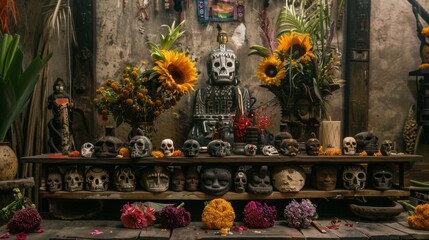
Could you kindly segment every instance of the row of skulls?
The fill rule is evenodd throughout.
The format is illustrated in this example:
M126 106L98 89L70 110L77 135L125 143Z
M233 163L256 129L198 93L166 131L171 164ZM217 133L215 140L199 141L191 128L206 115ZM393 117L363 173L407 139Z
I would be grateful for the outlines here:
M185 169L177 168L170 169L163 166L155 165L143 168L141 172L136 172L133 167L123 166L117 166L114 171L113 185L117 191L129 192L135 191L138 182L144 190L151 192L163 192L170 189L174 191L201 191L211 195L223 195L233 188L237 193L248 192L254 194L270 194L274 189L280 192L299 192L306 183L306 171L300 166L276 166L271 169L267 165L247 167L240 167L233 173L232 168L213 166L191 166ZM369 165L368 169L360 165L349 165L341 167L339 172L337 165L314 165L311 169L311 178L310 185L319 190L332 190L336 188L338 177L344 189L355 190L365 189L368 181L374 189L385 190L392 188L393 178L392 166L384 164L385 165ZM77 167L72 167L66 170L64 176L58 171L53 171L47 175L47 182L48 191L53 192L64 190L71 192L86 190L96 192L107 191L111 182L108 169L92 166L85 171ZM370 176L367 180L367 171Z

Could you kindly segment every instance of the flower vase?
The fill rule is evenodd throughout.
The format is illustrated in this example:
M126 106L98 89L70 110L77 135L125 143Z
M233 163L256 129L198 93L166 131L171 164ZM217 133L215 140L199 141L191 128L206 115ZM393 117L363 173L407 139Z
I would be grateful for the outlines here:
M18 160L16 155L13 149L10 147L8 142L0 142L0 181L8 180L12 180L16 177L18 170Z
M128 133L128 138L130 139L135 136L138 135L146 136L147 138L151 139L156 131L155 127L153 122L137 122L139 123L134 123L130 124L132 128L129 134Z

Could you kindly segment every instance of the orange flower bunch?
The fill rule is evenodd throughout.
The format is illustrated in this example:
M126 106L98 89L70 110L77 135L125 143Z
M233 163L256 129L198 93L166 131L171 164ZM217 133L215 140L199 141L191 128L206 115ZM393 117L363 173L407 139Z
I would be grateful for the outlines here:
M409 216L407 220L410 227L414 229L425 230L429 230L429 204L419 204L421 205L417 205L414 211L415 211L415 215L413 216Z
M206 205L203 211L202 216L202 222L204 227L208 229L216 229L218 230L224 228L232 228L235 218L235 213L231 203L221 198L217 198L210 201L210 203Z

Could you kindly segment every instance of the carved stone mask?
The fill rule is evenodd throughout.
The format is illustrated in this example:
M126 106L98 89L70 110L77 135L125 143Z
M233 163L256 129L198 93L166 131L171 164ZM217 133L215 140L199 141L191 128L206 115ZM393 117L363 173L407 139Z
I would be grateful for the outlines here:
M201 171L201 177L200 186L202 191L208 194L215 195L222 195L226 193L231 189L232 185L232 173L229 168L217 167L203 167Z
M184 191L185 187L185 176L184 172L180 169L176 169L178 168L174 169L172 177L172 190L178 192Z
M200 148L200 145L198 141L194 139L189 139L185 141L182 149L183 151L184 156L189 157L194 157L198 156Z
M209 142L207 146L208 152L210 156L222 157L226 156L226 144L224 141L215 139Z
M343 184L344 188L351 190L361 190L365 188L367 178L366 169L362 166L358 165L355 165L351 166L345 166L342 175Z
M135 173L133 169L129 167L117 167L115 171L114 186L115 184L116 190L123 192L131 192L135 190L136 186L136 177Z
M95 167L91 167L87 170L86 175L86 189L90 191L97 192L103 191L107 191L109 182L109 175L107 170L102 168Z
M368 155L372 155L378 151L378 137L376 136L371 132L360 132L354 136L357 142L357 152L359 153L365 151L366 151Z
M381 145L381 146L380 150L383 156L389 156L393 153L394 153L395 149L394 151L394 146L393 141L389 140L384 140Z
M305 171L299 166L288 166L284 167L277 167L273 169L272 174L272 179L274 188L280 192L298 192L304 187L305 183Z
M131 153L130 154L131 158L140 158L147 157L151 156L151 155L153 148L152 142L145 136L139 135L137 135L131 138L129 148Z
M84 179L83 175L83 171L76 167L71 167L73 168L70 168L66 171L64 179L65 179L65 190L70 192L79 191L83 190Z
M309 138L306 143L306 151L307 155L315 156L319 155L320 142L318 138L312 137L314 138Z
M292 137L292 135L288 132L279 132L275 135L274 140L274 146L279 150L280 150L280 146L281 144L284 139L291 139Z
M91 142L87 142L83 144L81 148L81 155L82 157L91 158L93 156L95 149L95 148L94 144L90 143Z
M343 151L344 155L355 155L357 147L357 143L354 137L345 137L343 140Z
M165 154L163 155L169 157L173 155L174 151L174 143L172 139L164 139L163 141L162 139L161 145L160 147L162 152Z
M382 190L386 190L391 189L393 181L393 175L391 166L387 165L378 165L370 168L372 186L376 189Z
M263 147L262 151L263 155L268 156L274 156L279 155L279 153L277 149L278 148L276 148L272 145L267 145Z
M142 174L142 178L140 179L140 183L146 191L153 192L163 192L168 190L170 181L170 175L167 169L162 166L151 166L144 169Z
M53 173L49 173L47 177L47 184L49 192L54 192L61 191L63 187L63 181L62 174L58 172L51 172Z
M236 56L232 50L226 49L225 45L220 45L219 49L214 50L210 55L210 61L206 64L208 64L208 73L213 82L211 83L214 85L235 85L236 63Z
M116 137L112 136L105 136L101 138L95 143L95 156L98 157L116 157L118 154L120 149L124 144L122 140Z
M263 166L257 167L255 166L248 170L247 174L248 178L248 192L254 194L271 194L273 190L273 188L271 184L270 173L268 169L268 166L264 165Z
M246 173L243 168L242 170L239 169L235 174L234 181L234 187L236 192L238 193L242 193L246 191L247 183L247 177Z
M296 156L299 152L299 146L298 142L294 139L290 138L291 139L285 139L281 142L280 147L280 152L282 155L289 156Z
M244 148L244 155L249 156L255 156L257 151L257 146L253 144L246 144Z
M337 167L333 165L314 165L312 166L311 175L311 184L315 189L329 191L333 190L336 188L337 178Z
M190 166L187 170L185 176L185 182L186 180L185 186L187 191L197 191L199 186L199 173L197 167L198 166Z

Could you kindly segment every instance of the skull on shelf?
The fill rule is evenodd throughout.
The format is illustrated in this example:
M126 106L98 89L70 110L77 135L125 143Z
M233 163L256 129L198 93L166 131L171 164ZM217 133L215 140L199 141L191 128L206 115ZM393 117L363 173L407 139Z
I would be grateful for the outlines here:
M330 191L335 189L336 188L337 178L337 167L334 165L313 165L311 169L311 184L313 188L320 190Z
M273 190L273 188L271 184L270 176L270 172L269 171L268 166L264 165L262 166L254 166L250 169L247 171L248 183L248 192L254 194L271 194Z
M153 148L152 142L145 136L140 135L136 135L130 139L130 143L129 148L131 153L130 154L131 158L135 159L136 158L140 158L147 157L151 156L151 155Z
M275 189L281 192L298 192L304 187L305 183L305 172L303 168L299 166L284 166L280 167L277 167L272 170L272 181Z
M222 195L226 193L231 189L232 185L232 173L229 168L221 167L214 167L206 166L201 169L200 189L204 192L211 195Z
M184 191L185 189L185 175L181 168L175 168L172 175L172 190L178 192Z
M235 174L234 179L234 187L236 192L238 193L242 193L246 191L247 183L247 176L244 167L239 167L239 168Z
M210 156L221 157L227 156L226 155L226 146L227 148L226 142L223 141L218 139L216 139L211 141L210 141L207 146L207 149Z
M244 148L244 155L249 156L255 156L257 151L257 146L254 144L246 144Z
M359 153L365 151L366 151L368 155L372 155L378 151L378 137L376 136L371 132L366 131L368 132L361 132L355 135L354 138L356 139L357 143L357 152Z
M350 190L361 190L365 188L367 179L366 169L363 166L359 165L353 165L349 166L344 166L342 173L342 179L344 188Z
M189 139L185 141L182 149L184 156L189 157L194 157L198 156L200 149L200 145L198 141L194 139Z
M277 149L278 148L276 148L272 145L265 145L262 150L262 154L266 156L275 156L279 155L279 153Z
M306 151L307 155L315 156L319 155L320 141L315 136L315 134L312 134L310 138L307 140L306 145Z
M166 139L162 140L160 148L164 155L165 156L169 157L173 155L174 151L174 143L172 139Z
M280 147L280 152L282 155L289 156L296 156L299 152L299 145L297 141L297 140L291 138L289 139L285 139L281 142Z
M134 171L131 167L117 167L115 171L114 184L116 188L117 191L126 192L131 192L135 190L136 188L136 175Z
M380 150L383 156L389 156L393 154L391 153L395 153L394 144L392 140L384 140L381 145Z
M47 177L47 181L48 191L50 192L54 192L61 191L63 187L63 177L61 173L59 172L50 172Z
M140 180L140 183L145 190L149 192L163 192L168 190L170 181L170 173L165 167L157 165L155 166L150 166L144 169L142 173L142 176Z
M97 192L106 191L108 190L109 180L109 175L107 170L103 168L95 167L90 167L86 172L86 189L93 192Z
M95 156L103 158L104 157L115 157L118 155L120 148L124 146L124 144L122 140L116 137L112 136L105 136L101 138L95 143Z
M369 165L368 169L368 173L370 176L372 187L379 190L386 190L391 189L393 182L393 170L392 172L393 167L391 165L387 164L383 164L377 165L379 164L375 165Z
M192 191L190 192L197 191L199 187L199 176L198 167L196 166L191 166L187 168L185 175L185 187L187 191Z
M65 190L71 192L79 191L83 190L84 180L83 174L83 170L82 170L77 167L72 167L68 169L67 170L64 178L65 186Z
M292 137L292 136L289 132L283 131L281 132L279 132L275 135L274 140L274 146L279 150L280 150L280 146L283 140L286 139L291 139Z
M90 143L91 142L87 142L83 144L81 148L81 156L87 158L89 158L93 156L95 149L95 148L94 144Z
M344 155L349 155L351 156L355 155L357 147L357 143L354 137L352 137L348 136L350 137L346 137L343 139L343 143L342 147Z

